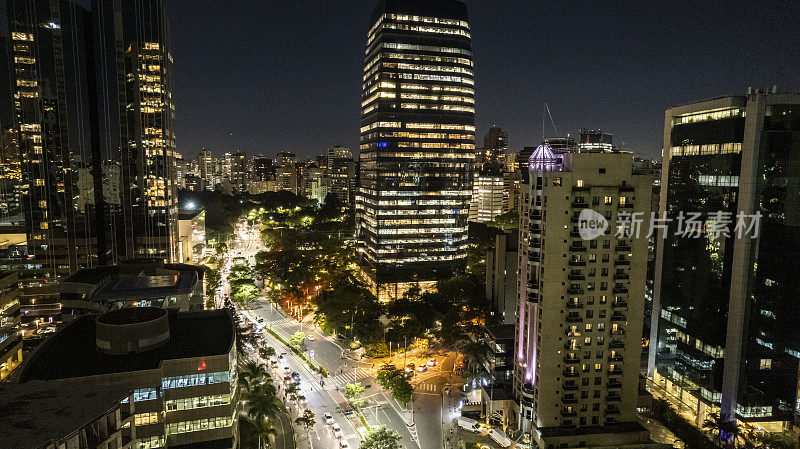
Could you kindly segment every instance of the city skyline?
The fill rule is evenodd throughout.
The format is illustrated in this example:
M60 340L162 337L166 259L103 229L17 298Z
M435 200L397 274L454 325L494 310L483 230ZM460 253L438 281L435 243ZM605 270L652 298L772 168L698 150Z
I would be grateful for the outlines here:
M466 1L471 12L476 64L476 135L482 136L493 123L508 131L511 151L538 144L541 139L542 100L547 100L559 133L576 135L580 128L601 128L615 135L615 142L652 159L660 157L664 110L672 106L745 91L748 86L763 88L778 84L779 91L793 91L800 87L790 68L799 62L797 7L783 2L782 8L752 8L737 4L692 6L692 15L683 14L688 5L619 6L549 3L520 7L522 2L493 3ZM207 146L218 156L238 148L250 155L292 150L302 157L315 155L335 143L358 148L360 69L363 63L364 37L372 4L350 1L328 5L320 2L264 7L251 2L223 3L174 1L167 5L169 12L182 18L175 23L176 105L182 112L176 121L177 149L186 157ZM313 102L317 113L309 114L303 105ZM213 53L215 64L203 55ZM240 45L242 39L258 45ZM295 125L304 133L290 132Z

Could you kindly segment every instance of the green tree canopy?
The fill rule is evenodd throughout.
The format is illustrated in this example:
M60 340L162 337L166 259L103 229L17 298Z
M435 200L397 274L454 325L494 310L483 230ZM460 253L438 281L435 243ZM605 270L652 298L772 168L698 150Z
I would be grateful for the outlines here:
M373 426L368 432L366 436L362 441L360 447L363 449L401 449L400 443L401 439L400 435L395 431L382 426Z

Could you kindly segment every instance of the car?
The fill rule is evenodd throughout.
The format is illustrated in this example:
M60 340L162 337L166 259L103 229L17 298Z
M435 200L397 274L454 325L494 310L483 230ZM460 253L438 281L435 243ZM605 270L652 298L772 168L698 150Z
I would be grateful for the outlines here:
M284 354L280 354L279 356L278 354L278 360L282 362L283 361L285 360Z
M330 412L325 412L323 416L324 419L326 424L334 424L335 422Z
M332 426L332 430L335 438L340 438L344 435L343 434L341 427L336 423L335 422Z
M313 335L309 334L307 338L308 338L309 341L314 341L315 339L315 337Z
M278 367L278 363L276 359L270 359L270 364L273 368L277 368Z
M300 381L300 377L299 373L295 372L292 372L291 375L293 379L297 382L299 382Z
M420 365L417 369L418 372L426 372L428 368L426 365Z
M345 409L343 412L344 415L350 417L348 416L352 416L354 412L353 411L352 409Z
M340 440L339 445L340 449L349 449L350 447L349 443L346 440L342 439L344 440Z
M283 368L284 373L288 375L292 372L290 367L288 365L284 365Z
M427 363L428 366L433 367L437 365L437 360L435 359L430 359Z
M405 370L407 372L412 372L415 370L416 366L414 363L408 363L410 364L406 365Z
M289 375L288 374L283 377L283 380L286 385L294 383L294 379Z

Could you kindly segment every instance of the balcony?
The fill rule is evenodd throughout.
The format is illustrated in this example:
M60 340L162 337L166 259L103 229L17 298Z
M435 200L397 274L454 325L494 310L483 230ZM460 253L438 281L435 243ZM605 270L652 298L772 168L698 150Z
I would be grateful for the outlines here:
M578 308L582 308L584 307L583 303L579 301L580 302L568 302L566 305L567 308L571 309Z
M539 212L535 212L530 214L530 218L531 220L540 221L542 220L542 214Z
M569 287L571 288L567 288L567 293L570 294L583 294L584 292L585 291L581 288L573 288Z
M625 330L620 328L615 331L611 331L611 335L625 335Z
M576 371L564 370L562 374L563 374L564 377L572 378L577 377L579 377L580 373L579 371L575 370Z
M615 308L626 308L628 305L626 301L616 300L618 301L613 301L611 305Z
M578 399L574 397L570 397L564 396L563 398L562 396L561 402L564 404L576 404L578 400Z
M622 383L618 381L614 382L608 382L607 384L607 388L612 389L617 389L622 388Z
M636 189L632 186L622 186L618 188L619 193L620 192L634 192L635 190Z
M614 368L616 369L611 369L608 371L608 375L612 376L621 375L623 374L623 370L622 369Z
M629 292L628 288L624 287L616 287L613 289L613 293L618 294L626 294Z
M588 208L589 206L589 204L587 202L583 201L574 201L571 203L571 207L574 208Z
M583 322L583 318L579 315L575 314L571 314L567 316L565 320L570 323Z
M569 280L585 280L586 276L581 274L568 274L568 276L567 276Z
M624 274L615 274L613 278L613 279L618 280L625 280L629 279L629 276L630 275L622 273Z
M580 232L575 230L574 230L569 233L570 237L576 238L581 237Z
M612 409L606 409L605 411L606 415L616 415L620 414L620 410L616 408Z
M529 260L529 262L536 263L540 263L541 260L539 254L537 253L530 253L528 258Z
M612 362L623 362L623 356L618 354L618 355L613 356L609 356L609 361Z
M633 208L633 204L631 203L626 203L624 204L619 204L618 208L627 209Z
M575 391L579 389L579 386L572 381L569 381L572 383L566 383L562 384L562 389L566 391Z
M573 417L577 416L577 411L565 409L562 409L561 414L561 416L566 417Z
M571 266L586 266L586 262L584 261L577 261L571 260L567 263Z
M621 314L613 314L611 317L611 321L614 322L623 322L627 319L625 315Z
M570 355L563 357L563 362L567 364L575 364L580 363L580 358L576 356L568 356Z
M624 341L618 340L613 340L609 342L609 348L614 349L618 349L626 347Z
M630 266L630 261L628 260L615 260L614 263L615 266Z
M563 346L565 350L570 351L576 351L581 349L581 345L577 344L573 347L569 345L571 344L568 342L563 345Z
M569 249L570 252L586 252L586 247L580 246L570 246Z
M621 397L618 395L607 395L606 397L606 401L611 402L617 402L621 401Z
M631 246L619 245L615 247L615 251L624 252L630 252L631 250Z

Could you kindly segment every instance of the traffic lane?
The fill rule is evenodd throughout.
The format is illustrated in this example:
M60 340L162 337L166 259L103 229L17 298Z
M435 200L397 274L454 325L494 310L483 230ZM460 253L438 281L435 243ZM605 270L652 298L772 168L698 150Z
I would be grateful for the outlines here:
M440 448L442 445L442 419L443 407L441 394L432 392L414 392L411 405L414 409L414 420L417 427L417 433L422 447L429 448ZM434 376L426 379L426 383L441 384L441 376Z
M355 428L339 407L328 390L312 393L308 398L309 407L315 414L316 425L311 438L315 438L314 447L318 447L317 442L319 442L324 448L339 449L339 440L334 436L332 426L325 423L324 414L326 412L331 413L334 420L341 428L344 437L353 448L359 448L360 438ZM319 437L318 441L315 437Z
M275 428L277 433L274 441L276 449L287 449L294 448L293 433L292 425L290 419L286 413L281 413L277 416Z
M403 417L390 405L387 400L384 404L379 407L372 407L363 414L370 414L376 420L378 424L385 426L396 431L401 437L401 443L404 448L412 449L421 447L413 440L412 435ZM381 399L387 399L385 397Z

